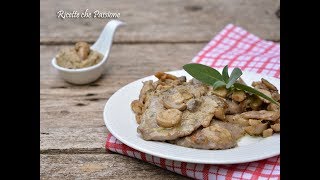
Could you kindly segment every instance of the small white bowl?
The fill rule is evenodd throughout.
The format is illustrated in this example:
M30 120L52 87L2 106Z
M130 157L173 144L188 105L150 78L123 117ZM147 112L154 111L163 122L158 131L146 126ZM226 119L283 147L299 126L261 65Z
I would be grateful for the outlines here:
M116 20L110 20L106 25L103 30L98 39L90 48L92 50L98 51L99 52L103 55L103 59L97 64L93 66L88 67L79 69L70 69L62 67L57 64L55 56L52 60L52 63L53 67L57 69L59 73L59 74L64 80L73 84L76 84L81 85L90 83L96 80L102 75L106 68L106 64L112 44L114 34L117 28L118 27L125 24L123 22Z
M56 64L56 58L53 58L52 63L52 64L59 72L59 74L64 80L73 84L79 84L77 85L87 84L92 82L98 79L103 73L105 69L103 65L104 63L103 61L99 61L101 62L97 64L96 65L85 68L77 69L72 69L64 68Z

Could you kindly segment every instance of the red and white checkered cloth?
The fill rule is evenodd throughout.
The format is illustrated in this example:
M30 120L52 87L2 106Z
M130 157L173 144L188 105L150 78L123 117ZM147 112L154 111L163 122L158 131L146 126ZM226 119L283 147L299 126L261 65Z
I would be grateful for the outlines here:
M205 64L217 68L222 68L227 64L231 67L238 67L242 69L280 78L280 46L279 44L263 40L239 27L229 24L200 51L192 61L198 63ZM257 179L261 180L266 179L280 179L280 156L276 156L268 159L247 163L228 165L219 165L197 164L174 161L146 154L127 146L118 140L110 133L107 138L106 149L145 161L176 173L196 179Z

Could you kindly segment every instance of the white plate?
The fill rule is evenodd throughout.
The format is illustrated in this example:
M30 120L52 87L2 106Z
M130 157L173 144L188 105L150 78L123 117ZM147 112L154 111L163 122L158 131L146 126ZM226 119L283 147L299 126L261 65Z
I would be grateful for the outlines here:
M130 105L133 100L138 99L139 94L143 81L152 80L156 80L155 76L149 76L133 82L125 86L112 95L106 104L104 110L104 120L107 128L115 137L125 144L135 149L145 153L164 158L179 161L195 163L214 164L231 164L249 162L268 158L280 154L280 134L275 134L270 137L266 138L246 136L240 139L237 147L225 150L204 150L188 148L161 142L150 141L146 141L141 138L137 132L137 128L138 124L136 123L135 116L131 109ZM280 91L280 80L276 78L268 77L264 75L244 71L242 77L247 84L251 84L252 81L259 81L262 77L273 83ZM192 77L182 69L178 71L172 71L168 73L178 76L186 76L188 81Z

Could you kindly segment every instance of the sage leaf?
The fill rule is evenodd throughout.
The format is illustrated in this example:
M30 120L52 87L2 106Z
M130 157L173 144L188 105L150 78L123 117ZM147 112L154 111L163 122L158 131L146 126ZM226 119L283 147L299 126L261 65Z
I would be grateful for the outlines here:
M220 87L226 86L226 83L222 81L217 81L212 85L214 89L215 90Z
M225 83L228 83L229 81L228 67L228 65L227 65L223 68L222 75Z
M231 87L242 74L242 71L238 68L234 68L231 74L228 82L226 86L227 89Z
M202 82L212 86L216 81L223 81L223 78L219 71L216 70L208 66L200 64L190 63L192 64L187 64L183 66L183 69L187 72L193 77L198 80Z
M279 103L273 99L267 96L261 92L249 86L243 84L237 83L235 83L233 84L235 88L246 91L248 92L256 95L266 99L275 104L279 106Z

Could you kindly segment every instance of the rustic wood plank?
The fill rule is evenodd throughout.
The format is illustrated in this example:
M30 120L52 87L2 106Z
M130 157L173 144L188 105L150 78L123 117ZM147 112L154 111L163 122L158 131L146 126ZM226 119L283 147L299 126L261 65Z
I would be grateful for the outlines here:
M115 42L207 42L221 30L227 24L232 23L243 27L262 38L279 41L280 37L280 20L275 13L279 9L280 0L257 0L253 1L247 0L213 0L209 1L205 0L192 1L178 0L174 1L168 0L133 1L129 0L95 0L91 1L81 0L60 1L48 0L42 0L40 3L40 42L44 44L68 43L82 40L94 42L109 19L67 19L61 20L56 17L56 12L60 10L84 12L86 8L91 12L98 10L102 12L121 12L120 19L126 22L128 26L120 28L115 37Z
M161 180L165 177L167 179L189 179L178 174L160 168L154 165L135 159L116 154L76 154L68 155L64 154L58 155L46 155L42 154L40 157L40 179L150 179Z
M43 153L49 154L66 153L70 154L71 153L106 153L105 145L106 139L108 132L104 124L100 127L94 128L69 128L65 127L57 128L40 128L40 152Z
M200 43L196 44L156 44L152 45L148 44L113 45L108 62L109 68L101 79L91 85L79 86L72 85L59 78L57 73L50 63L51 59L61 46L41 46L40 63L40 124L42 128L81 127L100 127L104 125L102 114L104 106L108 98L121 87L133 81L152 74L158 71L167 71L181 69L182 65L191 61L192 57L206 44Z

